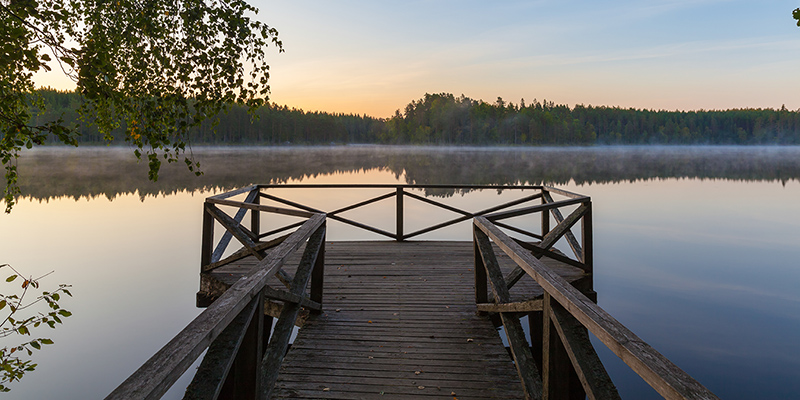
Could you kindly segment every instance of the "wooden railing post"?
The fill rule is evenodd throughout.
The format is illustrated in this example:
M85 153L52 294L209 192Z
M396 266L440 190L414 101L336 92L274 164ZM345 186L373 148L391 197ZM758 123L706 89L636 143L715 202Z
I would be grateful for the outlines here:
M473 237L474 259L475 294L475 298L476 304L488 303L488 290L486 269L482 258L475 233L478 228L473 223Z
M242 343L236 356L233 367L233 396L229 398L242 399L256 399L258 389L259 377L261 373L261 353L263 352L261 339L262 335L264 312L264 291L262 290L256 297L256 309L252 319L242 340Z
M404 241L403 234L403 197L404 191L402 187L397 187L396 190L396 241Z
M543 335L544 331L543 324L543 311L534 311L528 313L528 323L531 342L531 348L532 356L540 373L541 374L544 369L542 354L543 346Z
M545 210L541 212L541 234L543 238L550 230L550 210ZM547 198L546 194L549 193L542 188L542 193L543 195L541 200L541 204L547 204Z
M585 266L584 270L588 273L593 273L593 243L592 220L592 216L591 201L588 201L582 204L588 207L588 211L583 216L581 220L581 234L583 262Z
M324 233L317 258L312 270L310 294L310 300L322 304L323 300L324 274L325 252L325 243L326 237ZM324 222L319 229L326 230L326 225Z
M206 203L204 201L203 206L202 228L201 257L201 268L211 263L213 249L214 227L214 218L209 212L206 207Z
M255 235L257 239L260 234L260 210L250 209L251 215L251 230ZM260 195L256 195L253 200L253 204L260 204L260 200L261 196ZM254 189L256 192L260 192L261 189Z
M542 373L543 387L543 400L584 400L586 396L580 381L572 365L568 354L556 330L552 316L554 299L545 291L543 304L542 339L542 357L543 369Z

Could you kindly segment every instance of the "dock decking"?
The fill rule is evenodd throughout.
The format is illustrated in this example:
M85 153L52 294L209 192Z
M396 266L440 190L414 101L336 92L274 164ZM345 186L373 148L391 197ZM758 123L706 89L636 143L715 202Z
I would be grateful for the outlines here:
M284 360L273 398L315 398L348 399L380 398L382 394L394 398L501 399L524 398L513 362L488 316L478 316L475 303L473 242L419 241L415 242L364 241L360 242L330 242L326 243L324 312L306 322ZM211 271L210 276L230 286L257 262L253 256ZM514 302L526 300L532 294L541 296L542 290L530 277L526 277L512 288ZM586 276L582 270L548 259L546 263L571 282ZM510 272L516 264L504 255L499 260L504 273ZM278 288L282 284L274 277L270 285ZM297 265L291 258L287 265Z

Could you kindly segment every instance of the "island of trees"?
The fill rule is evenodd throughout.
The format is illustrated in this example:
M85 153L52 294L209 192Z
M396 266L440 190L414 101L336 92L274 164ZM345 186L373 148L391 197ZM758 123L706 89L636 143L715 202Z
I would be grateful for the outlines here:
M396 144L475 145L566 145L623 144L800 144L800 111L756 108L721 110L674 111L579 105L571 107L545 100L521 101L517 104L499 98L493 103L445 93L424 95L421 99L412 101L389 118L376 118L364 115L310 112L271 103L257 109L254 121L244 105L232 104L226 113L220 115L216 131L208 121L193 129L189 136L194 144L251 145L369 143ZM92 124L79 122L77 111L81 104L81 98L77 93L40 89L46 105L46 112L36 117L34 122L39 124L59 118L79 124L79 143L104 143L104 138ZM114 135L114 143L124 142L125 135Z

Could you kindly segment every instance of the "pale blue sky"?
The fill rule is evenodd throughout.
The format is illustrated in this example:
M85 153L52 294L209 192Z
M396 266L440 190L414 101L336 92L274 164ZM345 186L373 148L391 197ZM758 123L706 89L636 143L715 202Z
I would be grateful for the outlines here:
M423 0L396 2L373 0L251 0L260 10L259 19L278 29L286 52L270 52L272 101L309 110L362 113L383 117L428 92L450 92L493 102L499 95L508 101L544 99L571 105L575 103L658 109L714 109L756 107L800 108L800 34L790 12L800 6L800 0L653 0L592 0L487 1Z

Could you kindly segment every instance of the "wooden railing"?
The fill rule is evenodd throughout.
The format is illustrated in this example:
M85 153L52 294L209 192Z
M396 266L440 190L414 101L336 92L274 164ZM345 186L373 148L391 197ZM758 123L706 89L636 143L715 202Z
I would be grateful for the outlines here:
M204 219L203 266L206 271L274 246L282 237L264 243L254 244L260 239L272 237L297 227L301 223L295 223L261 232L258 212L268 212L305 217L313 213L325 213L329 219L399 241L411 239L476 217L504 210L540 199L543 205L537 205L532 208L555 209L580 202L573 198L563 201L553 202L551 192L580 198L584 197L554 188L530 185L410 185L394 184L276 184L272 185L255 185L210 197L206 201L207 215ZM411 192L415 189L467 191L476 190L507 190L534 191L529 195L485 209L474 211L466 210ZM369 198L359 202L335 209L325 210L282 197L274 193L274 189L309 189L320 190L343 189L355 190L362 189L389 189L388 193ZM406 199L415 200L459 215L453 219L421 228L409 233L404 232ZM393 198L395 206L395 231L391 232L341 215L342 213ZM528 237L541 240L543 235L499 222L499 219L514 217L517 209L504 214L498 214L497 225ZM224 260L220 259L232 237L236 237L246 247L240 252ZM214 219L226 227L225 239L215 248L211 247ZM235 217L217 215L216 206L231 206L240 208ZM284 209L260 204L262 198L294 209ZM251 228L247 229L241 224L247 210L251 210ZM576 262L590 269L592 260L582 260L580 256ZM541 226L549 226L550 218L543 212ZM235 196L246 194L246 198L240 201L230 200ZM559 219L561 213L553 213ZM568 236L574 242L574 237Z
M324 247L326 235L326 219L324 213L313 213L262 206L256 203L258 191L255 186L226 194L247 193L246 202L235 202L220 197L209 199L204 206L202 263L205 270L212 269L219 261L232 237L243 244L243 249L228 258L252 254L259 260L255 268L226 291L167 344L110 394L106 399L159 399L207 348L206 354L185 394L185 399L248 398L268 398L278 375L278 371L289 344L291 334L301 308L317 311L321 310ZM269 243L260 243L256 236L259 212L295 215L308 218L297 225L294 232ZM265 315L264 304L267 299L278 299L284 303L273 329L272 318ZM293 277L282 269L289 256L305 245L301 259ZM219 221L227 230L213 250L213 220ZM277 275L288 290L278 290L267 285L268 280ZM232 217L217 208L217 204L239 207L239 211ZM251 217L251 230L240 225L247 210L257 210ZM305 294L311 280L310 297Z
M567 239L575 253L582 255L582 262L591 264L591 229L586 229L590 222L591 204L588 198L572 197L582 205L566 218L554 215L559 224L537 244L524 243L510 237L500 229L495 221L509 216L542 211L543 207L531 207L527 209L476 217L474 223L476 298L479 310L497 313L503 325L526 397L532 399L616 399L620 396L589 341L588 330L617 355L663 397L669 399L718 399L715 395L638 337L601 308L590 298L542 263L539 258L550 244L555 236L567 235L570 226L578 219L583 219L583 244L572 238ZM511 303L509 289L522 273L531 276L545 292L542 297ZM498 247L518 265L510 275L504 278L493 249L493 244ZM541 347L531 347L527 341L520 322L521 313L527 313L532 343L542 343ZM488 303L487 280L493 296L492 302Z

